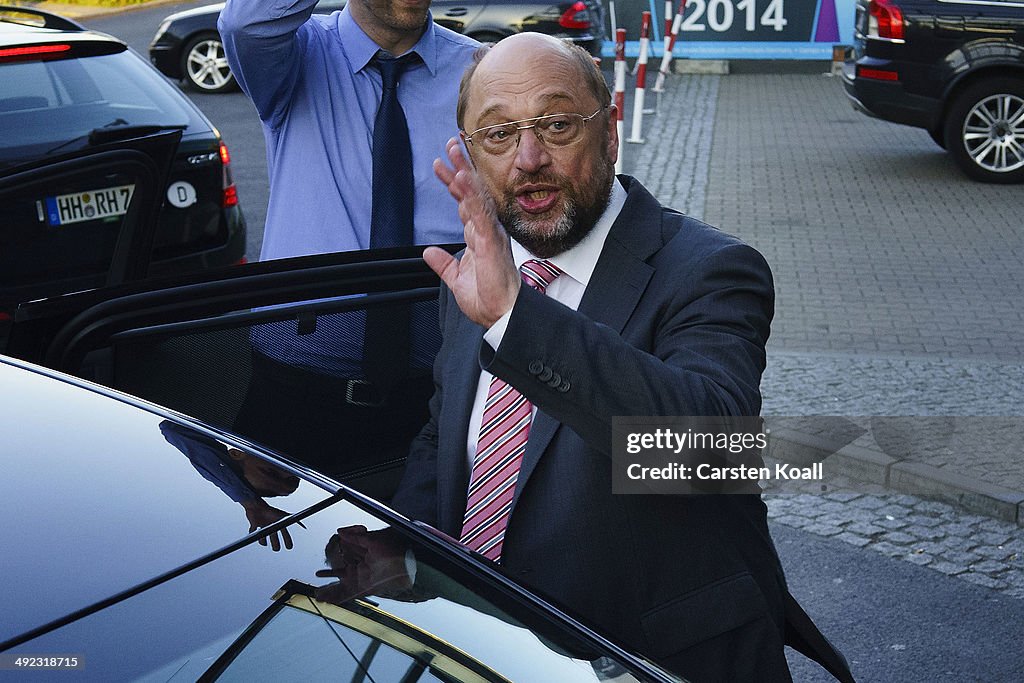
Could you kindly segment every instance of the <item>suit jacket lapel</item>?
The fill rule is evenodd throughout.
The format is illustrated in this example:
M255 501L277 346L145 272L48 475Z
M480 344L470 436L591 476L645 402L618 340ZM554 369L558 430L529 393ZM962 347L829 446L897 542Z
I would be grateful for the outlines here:
M483 328L473 323L463 316L459 316L450 358L445 370L444 382L445 392L449 399L444 401L439 419L438 468L438 496L439 502L438 519L441 529L453 537L459 538L466 504L469 479L466 444L467 434L473 402L480 374L479 349L482 342ZM449 305L456 306L453 298Z
M646 260L663 246L661 206L636 180L628 176L619 176L628 194L625 204L613 224L578 310L594 321L604 324L621 333L640 300L654 272ZM532 424L513 500L514 507L527 481L561 424L539 409Z

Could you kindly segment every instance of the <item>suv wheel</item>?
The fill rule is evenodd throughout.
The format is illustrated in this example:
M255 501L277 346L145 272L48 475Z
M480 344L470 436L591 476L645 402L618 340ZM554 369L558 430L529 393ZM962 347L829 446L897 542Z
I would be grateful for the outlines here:
M1014 78L992 78L969 86L953 101L945 126L945 142L954 159L967 175L980 181L998 183L1024 182L1024 81Z
M190 39L182 52L182 72L185 76L186 83L192 88L201 92L218 93L229 91L236 87L236 82L228 64L223 45L217 34L203 34Z

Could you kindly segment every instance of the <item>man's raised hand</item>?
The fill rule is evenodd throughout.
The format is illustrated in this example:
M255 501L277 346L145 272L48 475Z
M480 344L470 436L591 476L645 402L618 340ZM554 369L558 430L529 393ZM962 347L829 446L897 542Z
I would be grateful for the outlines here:
M450 167L440 159L434 161L434 172L458 203L467 246L461 259L457 259L441 249L431 246L424 251L423 258L452 291L461 310L473 321L488 328L513 307L522 281L512 259L508 235L497 219L492 200L483 188L476 173L463 153L459 141L452 137L446 147Z

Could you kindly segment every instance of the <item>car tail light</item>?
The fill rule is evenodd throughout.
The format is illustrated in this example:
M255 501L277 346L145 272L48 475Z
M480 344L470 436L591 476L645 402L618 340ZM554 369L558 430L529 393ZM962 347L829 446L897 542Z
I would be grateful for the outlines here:
M904 20L902 12L891 0L870 0L869 11L868 37L892 40L904 40Z
M236 206L238 203L237 189L235 185L231 185L223 189L223 200L222 204L224 208Z
M0 62L9 62L31 60L37 60L58 57L71 50L70 44L47 44L45 45L24 46L18 47L0 49Z
M591 19L589 9L585 3L581 0L576 1L561 16L559 20L559 25L564 28L571 29L587 29L591 27Z
M237 189L233 181L230 165L230 154L225 143L221 141L219 147L219 152L222 163L222 185L223 189L222 200L222 206L225 208L236 206L238 202Z

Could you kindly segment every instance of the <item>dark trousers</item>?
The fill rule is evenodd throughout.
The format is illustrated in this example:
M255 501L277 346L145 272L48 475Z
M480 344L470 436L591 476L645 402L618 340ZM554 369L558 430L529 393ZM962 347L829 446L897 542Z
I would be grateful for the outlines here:
M234 429L238 434L374 497L387 500L400 477L409 444L429 418L428 403L434 389L430 371L400 380L386 393L362 379L343 379L288 365L254 351L252 376L247 393L234 424Z

